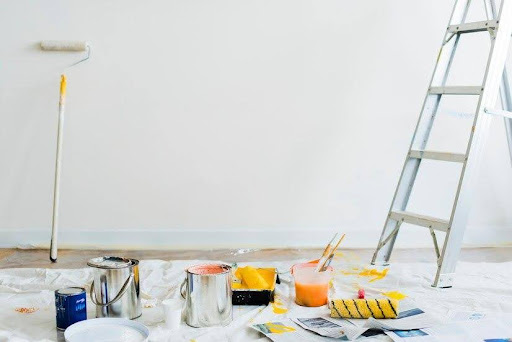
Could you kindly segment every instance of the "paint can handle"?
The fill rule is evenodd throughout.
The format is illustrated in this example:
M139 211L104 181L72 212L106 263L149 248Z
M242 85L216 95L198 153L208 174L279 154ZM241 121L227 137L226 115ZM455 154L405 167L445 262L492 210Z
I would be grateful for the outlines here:
M185 278L181 284L180 287L180 293L183 299L186 299L186 292L184 290L184 286L188 283L187 278Z
M91 300L94 304L98 306L105 307L113 304L119 300L126 292L133 278L133 272L126 280L119 292L114 298L106 303L99 303L97 300L94 289L94 281L92 282L90 290L90 296Z

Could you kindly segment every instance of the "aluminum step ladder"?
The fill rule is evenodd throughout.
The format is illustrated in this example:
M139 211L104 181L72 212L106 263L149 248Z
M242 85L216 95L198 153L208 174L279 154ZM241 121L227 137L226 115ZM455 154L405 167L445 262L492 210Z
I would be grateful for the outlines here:
M505 62L507 58L512 28L512 0L502 0L499 10L493 0L484 0L487 20L476 22L465 22L472 0L456 0L452 14L447 28L421 112L404 165L380 239L372 260L373 265L387 265L402 222L425 227L430 230L437 256L437 272L432 287L452 287L455 270L469 213L472 194L474 189L484 144L488 134L491 117L496 114L505 117L510 153L512 159L512 104ZM462 164L456 195L449 219L436 218L407 211L407 205L422 159ZM478 102L465 154L425 150L442 96L469 95L478 96ZM488 31L491 39L490 50L482 84L466 86L450 86L446 85L449 72L461 35ZM436 231L446 234L442 251L438 245ZM493 109L499 93L501 97L502 109Z

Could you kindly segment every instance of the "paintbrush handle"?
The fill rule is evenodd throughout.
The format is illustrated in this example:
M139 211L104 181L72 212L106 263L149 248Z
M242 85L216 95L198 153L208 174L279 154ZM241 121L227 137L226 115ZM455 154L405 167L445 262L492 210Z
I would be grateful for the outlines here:
M61 106L65 104L65 100L67 84L66 76L65 75L61 75L60 92L59 106L60 104Z
M60 90L59 109L56 156L55 167L53 199L52 218L52 228L50 248L50 260L56 263L58 250L57 244L58 232L59 212L60 182L61 160L63 136L64 117L64 113L66 89L66 78L64 74L61 77Z

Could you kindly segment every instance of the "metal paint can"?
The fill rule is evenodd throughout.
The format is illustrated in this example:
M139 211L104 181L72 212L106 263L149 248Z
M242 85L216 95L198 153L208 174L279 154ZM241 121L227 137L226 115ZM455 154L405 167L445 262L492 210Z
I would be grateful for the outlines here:
M186 299L185 314L185 320L188 325L194 327L198 327L225 326L231 323L233 311L232 300L232 289L231 284L232 280L231 267L224 264L206 264L193 266L186 270L186 278L182 284L180 290L182 296Z
M96 318L108 317L134 319L141 316L142 310L140 296L140 288L139 271L138 267L139 261L135 259L107 256L90 259L87 264L94 269L93 276L93 282L90 289L91 300L96 306Z
M64 330L69 326L77 322L82 321L87 319L86 300L86 292L84 288L76 287L69 287L67 288L59 289L55 291L56 321L58 331L59 330Z

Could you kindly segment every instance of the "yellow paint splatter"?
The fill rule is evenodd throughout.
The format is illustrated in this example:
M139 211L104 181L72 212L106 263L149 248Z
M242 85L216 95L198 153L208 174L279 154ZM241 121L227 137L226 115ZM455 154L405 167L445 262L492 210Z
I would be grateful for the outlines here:
M370 282L374 282L374 281L383 279L387 274L389 269L387 268L381 271L380 271L376 269L369 269L365 268L361 271L358 269L353 272L349 271L341 271L342 274L347 275L356 275L364 277L368 277L373 278L368 281Z
M275 301L271 303L273 311L276 314L284 314L288 312L288 309L284 307L283 308L283 304L277 297L273 300Z
M268 329L270 333L274 333L278 334L295 331L295 328L291 327L276 323L265 323L265 325Z
M401 300L407 297L408 296L398 291L391 291L389 292L382 292L383 295L391 299Z
M375 277L373 279L369 280L369 282L373 282L377 280L383 279L386 276L389 269L388 270L387 268L381 271L380 271L376 269L365 269L359 273L359 276Z

